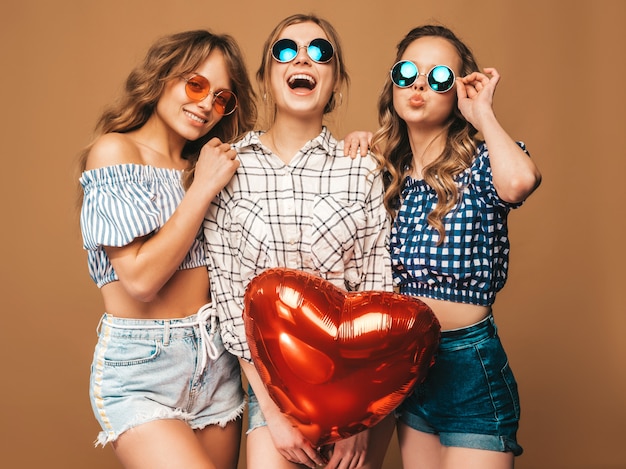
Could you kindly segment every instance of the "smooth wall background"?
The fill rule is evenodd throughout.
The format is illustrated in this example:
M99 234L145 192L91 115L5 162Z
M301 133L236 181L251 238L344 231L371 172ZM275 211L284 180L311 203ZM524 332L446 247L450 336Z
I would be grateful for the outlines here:
M246 53L251 75L259 65L262 43L278 20L295 12L314 12L330 20L341 33L353 84L350 95L330 124L339 137L354 129L376 129L376 97L395 55L395 45L410 28L432 20L450 26L473 47L481 66L496 66L503 76L494 101L499 118L514 138L524 140L543 173L544 184L510 219L512 248L510 280L495 304L495 315L522 393L522 419L519 437L526 451L516 462L517 469L614 469L626 467L624 447L626 412L624 261L625 152L624 147L626 4L623 0L574 0L378 1L332 0L211 2L204 0L110 0L106 2L87 0L5 0L0 7L0 78L2 178L0 202L2 206L0 360L2 373L0 389L0 466L7 468L120 468L110 448L92 448L98 428L88 401L88 374L101 305L99 293L89 279L75 211L76 177L74 170L77 152L90 141L91 131L103 106L115 97L129 71L159 35L200 27L235 36ZM385 468L401 467L395 441L389 451Z

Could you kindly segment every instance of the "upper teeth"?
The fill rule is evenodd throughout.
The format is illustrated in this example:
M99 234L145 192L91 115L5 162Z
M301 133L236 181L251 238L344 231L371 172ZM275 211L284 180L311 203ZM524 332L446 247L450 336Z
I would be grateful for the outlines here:
M185 111L185 114L191 119L201 123L206 123L206 120L203 119L199 117L194 114L187 111Z
M309 82L313 85L315 84L315 80L311 76L304 74L298 74L291 76L289 79L289 83L292 83L299 79L305 80Z

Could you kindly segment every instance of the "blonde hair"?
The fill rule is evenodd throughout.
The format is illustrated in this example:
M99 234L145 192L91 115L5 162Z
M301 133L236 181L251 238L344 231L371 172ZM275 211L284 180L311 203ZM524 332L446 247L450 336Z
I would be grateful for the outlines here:
M478 141L476 137L477 131L461 114L456 104L445 125L445 146L440 156L423 170L424 181L436 191L437 203L435 207L427 216L428 223L436 229L440 235L439 244L443 243L445 236L445 228L442 220L458 202L459 190L455 181L456 176L470 166L474 158ZM379 129L373 136L372 151L376 155L385 174L386 183L385 204L390 214L394 217L401 203L401 195L405 180L412 169L412 155L406 124L396 113L393 103L393 83L388 75L378 102ZM478 66L471 50L448 28L437 25L424 25L411 30L398 44L395 62L399 61L409 45L416 40L423 37L440 37L449 41L457 50L462 63L460 74L464 76L478 70Z
M269 86L271 66L274 62L271 49L273 45L278 39L283 30L289 26L302 23L310 22L319 26L324 32L334 48L334 56L331 62L334 68L334 82L337 86L338 90L348 87L350 79L343 59L343 55L339 35L333 26L326 20L315 15L309 14L296 14L288 17L279 22L269 35L264 44L263 49L262 61L256 75L263 96L269 111L268 119L271 123L274 118L276 109L275 102L271 93L271 87ZM324 114L332 112L335 108L337 101L336 94L334 91L324 109Z
M142 127L152 115L163 92L166 83L193 71L205 60L213 50L219 50L223 55L227 66L232 89L238 98L238 107L234 113L224 117L204 136L197 140L187 142L183 150L183 157L191 162L192 170L185 173L184 183L187 188L193 179L193 170L201 148L210 138L217 137L226 142L233 142L254 127L257 113L254 94L240 48L232 37L225 35L217 35L205 30L192 30L162 37L151 46L142 62L132 70L127 78L121 97L103 112L96 125L94 140L80 154L79 167L81 172L84 170L88 153L95 140L101 135L112 132L126 133Z

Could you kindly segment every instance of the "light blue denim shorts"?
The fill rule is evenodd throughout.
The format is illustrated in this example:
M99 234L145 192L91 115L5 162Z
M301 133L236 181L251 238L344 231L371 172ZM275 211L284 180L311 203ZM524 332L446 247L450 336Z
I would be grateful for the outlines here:
M413 393L401 404L396 413L401 422L419 431L439 435L441 443L446 446L463 447L513 453L516 457L523 451L516 438L520 414L520 408L517 384L498 335L493 316L469 327L451 331L443 331L434 364L424 382L416 387Z
M267 423L259 405L258 400L251 386L248 384L248 427L247 434L253 430L259 427L267 426Z
M224 425L242 416L245 404L238 359L226 351L222 343L214 311L209 307L204 307L196 314L185 318L168 320L151 320L123 319L104 314L101 320L97 343L91 368L90 395L93 411L102 428L95 443L103 445L114 440L125 431L141 424L160 419L177 419L185 421L194 429L201 429L208 425Z

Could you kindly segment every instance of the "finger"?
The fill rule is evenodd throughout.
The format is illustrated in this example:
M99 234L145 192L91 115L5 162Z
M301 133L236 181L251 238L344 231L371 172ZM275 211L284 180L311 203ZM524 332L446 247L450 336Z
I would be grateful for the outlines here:
M205 144L206 146L217 147L218 147L224 143L217 137L213 137Z
M367 155L369 150L369 142L363 141L362 140L359 147L360 151L360 156L363 157Z
M461 79L455 82L456 89L457 93L457 98L460 100L466 98L467 98L467 93L466 86L463 80Z
M322 457L314 448L310 447L307 447L303 449L303 451L305 456L309 462L313 463L312 467L316 467L316 466L325 464L325 460Z
M350 145L350 150L349 155L351 159L355 159L357 155L358 147L358 143L352 142Z

